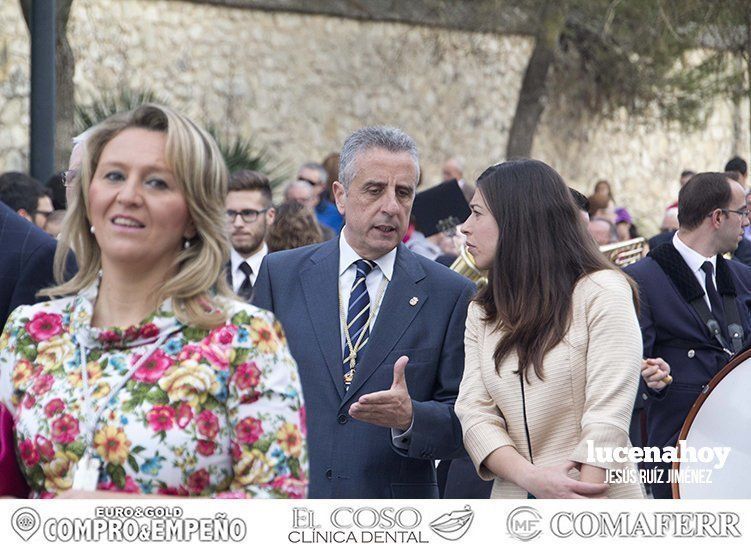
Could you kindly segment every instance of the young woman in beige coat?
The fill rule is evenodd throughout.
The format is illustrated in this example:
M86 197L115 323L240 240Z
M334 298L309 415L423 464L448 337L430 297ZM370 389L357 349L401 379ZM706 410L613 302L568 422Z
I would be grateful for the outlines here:
M635 307L636 296L632 282L604 258L588 233L567 186L554 169L537 160L503 162L486 170L477 181L477 190L470 204L472 214L461 229L467 237L467 245L479 268L489 270L487 286L480 291L468 312L465 343L466 365L455 409L463 428L465 446L481 478L494 481L492 498L643 498L640 483L606 483L615 474L636 476L635 465L600 461L590 453L601 447L630 447L628 429L640 373L642 345Z

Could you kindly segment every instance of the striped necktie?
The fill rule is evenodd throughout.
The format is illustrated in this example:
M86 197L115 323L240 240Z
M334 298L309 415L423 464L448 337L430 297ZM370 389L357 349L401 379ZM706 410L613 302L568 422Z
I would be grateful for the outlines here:
M368 340L369 334L369 328L368 323L370 311L370 301L366 284L366 277L376 266L375 262L368 260L361 259L356 262L356 275L350 292L347 316L347 328L349 341L345 341L343 367L343 375L346 389L348 389L354 377L357 360ZM354 353L351 358L350 342L354 349Z

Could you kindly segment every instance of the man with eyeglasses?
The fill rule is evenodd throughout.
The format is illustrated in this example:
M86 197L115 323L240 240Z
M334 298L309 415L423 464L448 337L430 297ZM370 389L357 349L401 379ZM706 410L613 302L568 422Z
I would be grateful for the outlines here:
M20 172L8 172L0 176L0 200L10 207L20 215L40 228L44 229L48 217L53 211L52 201L42 184L32 177Z
M268 178L262 173L249 170L240 170L231 175L225 203L227 218L227 227L232 247L230 261L227 270L227 278L234 292L243 299L250 301L254 285L262 262L268 251L265 241L269 228L273 223L275 215L272 199L272 193Z
M679 229L669 243L665 243L652 250L647 257L625 269L639 284L640 318L645 359L642 365L643 388L642 395L646 407L648 446L675 447L679 432L691 407L704 388L735 354L743 350L751 339L751 268L734 260L725 259L723 255L735 251L749 222L744 192L740 184L723 173L702 173L694 176L680 190L678 208ZM654 498L668 498L672 496L670 483L662 482L652 485ZM657 464L654 468L669 469L667 464Z
M326 193L326 189L328 178L328 173L321 164L313 162L309 162L302 165L298 172L297 180L306 182L312 186L315 201L314 210L317 219L320 225L328 227L336 234L340 231L343 225L343 219L337 208L329 199Z

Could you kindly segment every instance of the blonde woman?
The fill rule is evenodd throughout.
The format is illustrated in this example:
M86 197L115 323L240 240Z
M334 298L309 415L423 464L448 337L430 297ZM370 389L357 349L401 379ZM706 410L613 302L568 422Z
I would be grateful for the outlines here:
M116 497L123 493L232 497L304 497L308 483L303 401L296 365L289 353L281 328L271 314L232 298L222 268L228 257L224 205L227 182L226 167L212 138L185 117L165 107L146 104L129 113L114 116L97 126L85 143L83 165L63 228L57 263L65 262L66 245L74 251L81 269L70 280L45 292L55 300L14 310L0 339L0 399L14 414L19 462L35 497Z

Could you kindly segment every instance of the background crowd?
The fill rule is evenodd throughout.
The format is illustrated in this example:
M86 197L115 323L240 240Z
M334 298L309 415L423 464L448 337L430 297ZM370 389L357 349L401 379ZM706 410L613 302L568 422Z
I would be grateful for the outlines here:
M267 175L251 170L228 171L210 135L170 108L147 105L108 119L76 139L68 168L44 184L20 172L0 175L0 232L1 278L0 401L12 408L19 462L32 496L103 496L114 492L245 497L490 497L512 497L642 497L641 486L603 484L606 465L592 465L582 452L585 439L606 445L668 445L697 392L715 373L684 376L671 349L719 351L681 331L666 340L665 325L678 302L658 299L667 290L656 266L693 267L701 297L721 326L714 340L725 349L734 324L747 329L751 246L746 198L747 164L734 156L718 174L681 171L679 199L666 204L661 233L639 243L646 258L621 273L603 254L614 244L640 239L635 219L618 203L608 180L597 180L588 199L570 189L554 170L540 161L512 161L491 167L473 184L465 180L461 158L448 158L438 185L419 194L420 168L415 141L398 129L366 126L348 137L341 152L303 164L275 195ZM464 246L488 277L477 295L475 284L451 270ZM424 221L434 207L446 206L458 216L436 229ZM495 382L486 377L513 371L521 385L521 405L513 377ZM728 360L715 354L710 366L720 368ZM669 497L671 492L655 485L654 497ZM614 352L622 364L605 365ZM34 303L39 292L54 300ZM561 352L562 344L585 348ZM674 404L686 386L692 390Z

